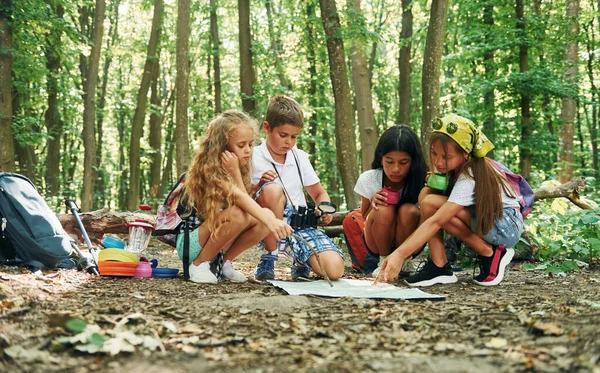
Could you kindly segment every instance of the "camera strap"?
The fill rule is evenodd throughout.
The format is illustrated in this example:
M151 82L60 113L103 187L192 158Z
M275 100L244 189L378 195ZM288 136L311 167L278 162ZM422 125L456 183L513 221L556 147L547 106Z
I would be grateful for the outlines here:
M276 166L272 161L271 163L279 178L284 192L286 194L287 198L290 202L293 208L295 209L295 206L286 188L282 178Z
M280 180L284 191L293 208L295 208L295 206L284 184L284 182L276 166L272 161L271 163L278 176ZM302 175L300 170L299 163L298 159L294 151L294 149L291 149L291 153L292 153L295 159L296 166L301 183L301 187L304 188L304 185Z

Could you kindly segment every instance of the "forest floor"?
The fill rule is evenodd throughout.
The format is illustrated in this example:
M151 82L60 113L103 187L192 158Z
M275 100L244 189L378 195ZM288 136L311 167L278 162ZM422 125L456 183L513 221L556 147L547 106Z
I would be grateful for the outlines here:
M270 284L251 281L241 284L202 285L175 279L148 279L96 277L72 270L53 270L37 276L22 268L0 267L0 372L126 372L130 373L227 371L232 372L358 372L589 372L600 373L600 271L588 269L558 277L521 269L522 263L514 263L500 286L485 288L472 284L472 270L458 272L459 283L423 289L430 293L445 295L447 299L438 301L406 301L290 296ZM159 260L159 267L180 267L176 254L162 246L149 247L148 256ZM236 261L235 266L250 277L259 254L252 249ZM277 279L287 280L290 276L289 260L283 259L277 263ZM71 331L83 328L68 319L84 319L85 332L77 334ZM347 265L346 277L364 279Z

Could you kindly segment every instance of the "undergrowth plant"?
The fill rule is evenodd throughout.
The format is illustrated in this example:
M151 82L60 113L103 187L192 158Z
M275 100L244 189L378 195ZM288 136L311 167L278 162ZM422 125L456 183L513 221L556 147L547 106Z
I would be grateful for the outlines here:
M584 210L577 207L564 198L557 198L550 201L541 201L536 203L535 213L526 220L526 229L539 248L536 258L539 264L526 264L524 269L543 269L548 273L567 272L577 270L582 262L590 264L600 261L600 208L592 201L588 200L584 201L592 206L594 210Z

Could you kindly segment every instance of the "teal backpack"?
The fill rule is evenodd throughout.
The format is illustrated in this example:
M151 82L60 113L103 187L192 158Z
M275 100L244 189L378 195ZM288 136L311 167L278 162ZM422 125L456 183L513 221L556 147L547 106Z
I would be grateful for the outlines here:
M64 230L57 217L37 191L32 182L24 176L12 173L0 172L0 264L24 265L36 269L61 267L72 268L73 264L69 259L72 252L71 240Z

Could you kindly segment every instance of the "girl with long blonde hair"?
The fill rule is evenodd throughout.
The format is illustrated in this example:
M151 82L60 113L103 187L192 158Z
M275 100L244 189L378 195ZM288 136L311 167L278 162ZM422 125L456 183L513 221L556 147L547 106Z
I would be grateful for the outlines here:
M250 187L250 166L256 128L256 121L245 113L235 110L229 110L219 115L209 124L205 134L200 140L199 147L186 178L185 189L183 197L190 211L194 211L202 220L201 226L190 233L190 258L195 258L189 267L190 281L201 283L217 283L217 277L211 272L210 263L219 251L225 251L222 273L225 279L235 282L245 282L246 278L243 274L233 269L232 261L243 252L263 239L267 234L272 233L280 239L292 235L292 228L274 215L269 209L261 208L249 195ZM179 235L177 245L178 252L181 258L184 244L183 235Z

